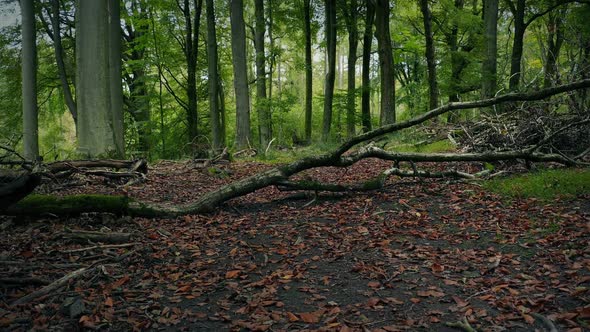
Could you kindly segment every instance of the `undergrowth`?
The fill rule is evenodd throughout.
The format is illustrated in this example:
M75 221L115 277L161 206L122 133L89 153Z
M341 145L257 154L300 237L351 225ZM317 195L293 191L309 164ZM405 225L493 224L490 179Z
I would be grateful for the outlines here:
M507 197L516 198L537 198L545 200L555 198L559 196L566 197L574 197L583 194L590 194L590 169L553 169L549 170L542 170L537 172L509 177L500 179L495 179L485 182L484 187L492 191Z

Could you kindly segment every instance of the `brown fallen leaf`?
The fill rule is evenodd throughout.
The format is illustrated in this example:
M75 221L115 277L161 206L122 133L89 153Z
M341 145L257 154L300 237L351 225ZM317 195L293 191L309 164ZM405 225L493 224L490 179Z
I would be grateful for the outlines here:
M226 272L225 277L227 279L232 279L237 277L241 271L239 270L231 270Z
M310 323L317 323L321 320L320 319L319 315L315 312L308 312L304 313L299 313L299 316L303 322Z

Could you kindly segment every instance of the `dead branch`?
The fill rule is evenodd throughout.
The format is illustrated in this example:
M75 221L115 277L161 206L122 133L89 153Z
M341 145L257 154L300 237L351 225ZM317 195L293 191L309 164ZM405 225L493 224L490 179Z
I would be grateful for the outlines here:
M40 289L22 297L13 302L10 306L25 304L35 299L48 294L61 288L71 281L76 279L93 270L93 268L82 268L70 273L46 286Z
M73 253L87 251L98 249L113 249L126 248L131 247L136 245L138 243L125 243L123 244L103 245L99 245L88 247L82 248L63 251L65 253Z
M95 243L95 242L112 243L125 243L130 241L131 235L130 233L106 233L94 231L77 231L69 230L61 234L63 238L77 242L81 242L86 243L90 242Z

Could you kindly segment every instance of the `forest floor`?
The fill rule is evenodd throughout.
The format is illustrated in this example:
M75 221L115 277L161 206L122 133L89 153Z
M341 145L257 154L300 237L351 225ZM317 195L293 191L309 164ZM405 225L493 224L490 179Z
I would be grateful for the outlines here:
M189 215L174 219L150 219L90 213L68 218L45 217L20 221L0 216L0 225L7 225L0 236L0 330L78 330L83 328L104 330L273 331L317 330L342 331L460 331L445 324L466 320L479 331L549 331L542 319L553 321L559 331L582 331L590 325L590 195L546 201L531 199L506 199L485 191L476 183L391 178L384 189L367 193L321 194L315 202L271 187L231 201L209 215ZM239 162L224 166L222 172L193 169L189 163L162 162L151 167L147 182L123 189L100 184L100 178L79 187L57 190L60 195L83 193L126 194L139 200L177 204L193 201L204 193L220 185L270 167L266 164ZM304 176L323 181L354 182L369 178L389 165L369 158L347 169L324 168L307 171ZM61 236L69 229L132 233L132 242L119 248L97 247L90 243L75 243ZM90 267L85 274L59 289L23 305L11 306L12 302L42 287L38 285L19 285L8 277L26 280L32 277L52 282L82 267ZM459 169L476 171L476 164L460 164Z

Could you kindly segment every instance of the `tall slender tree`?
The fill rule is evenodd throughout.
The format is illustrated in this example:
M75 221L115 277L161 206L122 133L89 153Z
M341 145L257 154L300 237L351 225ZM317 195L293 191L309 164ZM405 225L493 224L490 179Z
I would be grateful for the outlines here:
M357 52L359 36L358 29L358 14L359 9L357 0L350 0L348 11L344 10L346 22L346 26L348 31L348 44L347 79L347 100L346 127L347 137L350 138L356 134L355 130L356 114L356 70Z
M372 130L370 106L371 100L370 73L370 65L371 49L373 37L373 27L375 16L375 7L372 0L365 0L366 11L365 22L365 30L363 36L362 63L362 84L361 107L361 120L363 133Z
M497 32L498 10L498 0L485 0L484 3L483 13L484 29L484 59L482 63L482 97L485 98L493 97L497 88Z
M435 53L434 37L432 27L432 14L427 0L419 0L420 8L422 13L426 46L425 53L427 64L429 95L429 110L435 109L438 105L438 84Z
M380 125L386 125L396 122L395 103L395 89L394 66L393 52L390 29L390 7L389 0L376 0L376 17L375 21L379 52L381 87L381 104Z
M236 139L235 143L237 148L240 149L247 147L250 140L250 114L249 95L247 71L246 60L246 42L245 25L243 9L243 0L230 0L231 39L232 51L232 60L234 72L234 87L236 98Z
M222 134L220 111L219 87L218 58L215 15L214 10L213 0L206 0L207 24L207 44L208 66L208 79L209 97L210 119L212 134L212 149L215 151L219 150L222 146L223 139Z
M108 0L109 20L108 30L109 68L110 110L112 114L112 125L115 147L115 155L120 158L124 158L125 154L124 126L123 107L122 70L122 42L120 4L120 0Z
M272 135L272 124L270 111L266 93L266 78L264 37L265 33L264 2L263 0L255 0L255 35L256 63L256 77L257 95L256 106L258 115L259 137L259 142L262 147L266 147L269 145Z
M325 0L325 32L326 38L327 58L328 64L326 74L324 93L324 108L322 134L322 141L326 142L329 139L332 119L334 90L335 79L336 59L337 28L336 21L336 0Z
M305 50L305 139L308 145L311 143L312 126L312 105L313 83L313 74L312 51L311 26L311 0L304 0L303 8L304 20Z
M36 160L39 155L38 120L37 89L37 54L34 1L32 0L21 0L22 32L22 50L21 54L22 60L22 94L23 116L23 137L24 157L30 160Z

